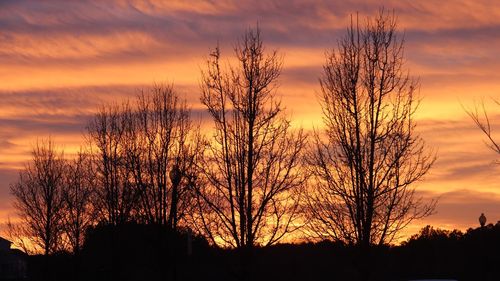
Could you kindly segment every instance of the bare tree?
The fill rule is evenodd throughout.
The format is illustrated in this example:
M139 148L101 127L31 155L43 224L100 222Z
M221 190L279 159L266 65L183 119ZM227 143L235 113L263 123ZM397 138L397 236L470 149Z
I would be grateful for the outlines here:
M133 114L126 114L131 111L129 104L125 103L121 107L116 105L107 106L103 106L100 110L90 122L88 126L88 138L92 151L98 179L96 202L95 203L99 211L99 216L100 220L113 225L116 225L128 222L134 219L134 214L137 210L138 202L138 194L131 181L131 171L126 166L126 148L123 141L126 130L130 130L131 121L129 117Z
M200 156L203 145L196 126L191 123L190 112L185 101L180 100L172 85L157 84L150 89L142 91L131 103L127 102L120 106L104 106L89 125L89 138L92 145L98 149L94 155L99 178L99 203L103 212L101 217L110 224L118 224L133 220L153 224L166 225L174 229L194 205L194 197L188 186L192 185L192 177L196 159Z
M38 142L32 152L32 159L20 173L18 181L10 186L11 192L15 196L14 206L17 210L21 220L18 234L28 238L34 246L42 250L44 255L48 255L59 249L62 246L61 239L63 228L64 203L63 196L64 173L66 168L62 153L56 151L52 140Z
M331 239L364 246L391 242L400 230L414 220L429 215L434 208L435 202L425 204L415 196L414 183L422 178L432 166L435 158L433 154L426 152L424 142L415 130L414 114L418 106L416 98L418 82L410 77L404 66L404 40L396 35L396 16L382 12L373 20L369 19L361 29L358 22L351 22L346 34L338 43L338 47L328 53L323 75L320 79L321 91L320 99L325 127L324 133L316 132L314 145L307 158L309 169L314 174L307 200L307 216L309 235L314 238Z
M67 166L63 191L64 207L64 214L63 219L64 225L63 229L69 245L74 254L78 254L82 246L86 229L95 223L96 215L96 210L92 203L96 200L94 190L97 185L93 164L88 154L80 151L74 160L69 162Z
M266 54L260 35L260 30L248 30L235 49L238 65L225 68L220 61L220 52L218 47L211 53L207 63L207 69L202 72L202 102L207 108L212 118L215 129L201 167L205 184L198 186L198 199L206 207L199 216L203 231L212 242L221 245L241 248L273 244L295 228L295 221L297 217L298 195L305 178L299 171L299 159L307 138L302 131L292 132L290 123L283 115L283 109L279 101L275 97L276 83L282 68L282 60L276 51Z
M192 174L195 164L195 159L200 155L202 146L197 137L197 129L190 120L190 113L185 101L181 101L171 85L156 85L148 92L142 92L137 99L137 109L133 111L130 119L133 123L132 127L126 131L126 156L128 167L132 172L135 185L139 192L142 206L141 210L148 223L166 225L173 229L177 228L178 222L194 204L193 200L188 187L188 174Z

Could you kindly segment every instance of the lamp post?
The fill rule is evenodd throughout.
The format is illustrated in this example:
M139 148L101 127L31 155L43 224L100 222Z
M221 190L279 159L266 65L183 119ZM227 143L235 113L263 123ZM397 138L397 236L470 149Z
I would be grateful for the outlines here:
M481 213L481 217L480 215L479 220L481 227L481 228L485 226L487 220L484 214L485 213Z
M170 179L172 184L172 198L170 214L171 219L170 224L170 225L174 231L176 231L177 223L177 214L178 192L178 187L182 177L181 171L178 165L176 163L172 168L169 174Z
M170 179L172 184L172 198L170 212L169 225L174 232L172 237L176 237L177 225L177 213L178 193L178 189L182 176L181 170L176 163L172 168L169 174ZM173 259L173 270L172 272L173 276L172 280L177 280L177 263L176 246L174 242L171 247L172 251Z

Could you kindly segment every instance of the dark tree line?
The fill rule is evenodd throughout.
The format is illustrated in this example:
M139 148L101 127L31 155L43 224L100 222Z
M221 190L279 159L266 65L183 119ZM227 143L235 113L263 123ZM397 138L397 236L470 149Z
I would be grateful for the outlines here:
M310 239L320 238L368 246L387 243L412 220L429 215L434 205L423 205L414 194L413 183L424 176L433 163L433 156L426 152L424 142L415 131L414 114L417 107L416 96L417 84L407 73L403 65L403 39L398 39L394 15L382 13L363 27L351 23L346 35L328 56L320 79L324 129L315 133L309 146L304 130L293 128L277 93L278 83L284 61L277 51L268 51L264 46L259 29L247 31L234 48L235 64L223 64L218 46L210 53L201 80L201 101L209 113L212 131L205 134L193 121L186 101L180 98L173 86L160 84L144 90L134 99L118 104L103 105L87 126L85 151L68 158L50 140L39 142L33 151L32 161L27 165L11 188L21 222L18 227L19 235L27 238L47 255L64 248L78 254L82 245L85 230L95 225L121 226L131 222L166 227L176 232L178 228L190 229L217 246L247 249L274 244L301 227Z
M498 250L500 246L500 223L468 230L464 233L456 230L448 231L433 228L428 226L406 241L397 246L377 245L372 248L372 270L370 280L482 280L497 280L500 273ZM158 241L150 241L155 230L153 225L128 224L119 226L99 226L91 229L82 252L82 266L79 280L175 280L172 278L162 279L154 267L156 256L152 255L151 248L158 244ZM364 280L357 270L357 247L338 242L322 241L316 242L285 244L281 243L261 248L256 248L254 252L255 262L253 275L262 280ZM209 246L204 238L196 237L193 241L193 251L191 256L186 256L186 243L178 243L178 275L176 280L237 280L233 273L239 266L238 257L239 251L235 249L223 249ZM51 281L66 281L71 274L72 255L50 255L49 260L57 269L52 276ZM109 232L117 229L121 235L116 238L121 246L117 250L117 258L111 262L105 252L109 245ZM37 276L43 257L31 256L29 262L34 271L29 276ZM119 271L111 271L112 267L119 267ZM184 242L186 237L181 235L180 241ZM33 278L29 280L40 280Z

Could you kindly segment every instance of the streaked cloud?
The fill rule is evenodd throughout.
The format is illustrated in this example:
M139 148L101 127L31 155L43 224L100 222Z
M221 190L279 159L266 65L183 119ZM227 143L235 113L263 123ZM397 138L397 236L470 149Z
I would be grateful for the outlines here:
M211 49L219 43L228 62L235 42L247 28L259 24L267 49L278 49L285 61L279 92L295 124L308 128L321 126L321 111L316 99L325 51L337 46L335 41L344 33L352 15L358 14L362 24L366 15L372 15L381 9L379 1L307 1L303 0L281 1L188 1L101 1L97 0L69 1L65 0L39 1L5 0L0 3L0 194L8 198L8 183L15 178L16 171L29 156L31 146L36 140L50 135L69 150L79 145L87 121L100 104L133 97L141 90L156 82L174 83L176 89L189 101L197 116L203 116L199 100L200 69ZM419 131L429 145L437 151L438 159L433 170L420 185L426 196L441 196L437 214L429 219L433 222L462 228L475 222L482 202L493 220L500 219L498 166L493 163L499 157L484 146L484 139L463 111L460 103L470 107L473 101L483 97L500 98L500 9L488 1L449 0L438 3L431 1L390 0L383 3L388 12L395 11L405 37L407 64L412 76L420 78L422 102L418 114ZM500 109L491 106L494 128L500 133ZM0 221L3 217L2 212L8 199L0 203Z

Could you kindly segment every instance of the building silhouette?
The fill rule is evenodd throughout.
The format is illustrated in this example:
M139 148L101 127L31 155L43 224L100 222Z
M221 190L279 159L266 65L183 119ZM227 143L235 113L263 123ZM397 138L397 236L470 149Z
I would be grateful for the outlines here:
M0 238L0 280L23 280L27 278L27 263L26 259L27 255L19 249L12 249L11 246L12 242L1 237Z

